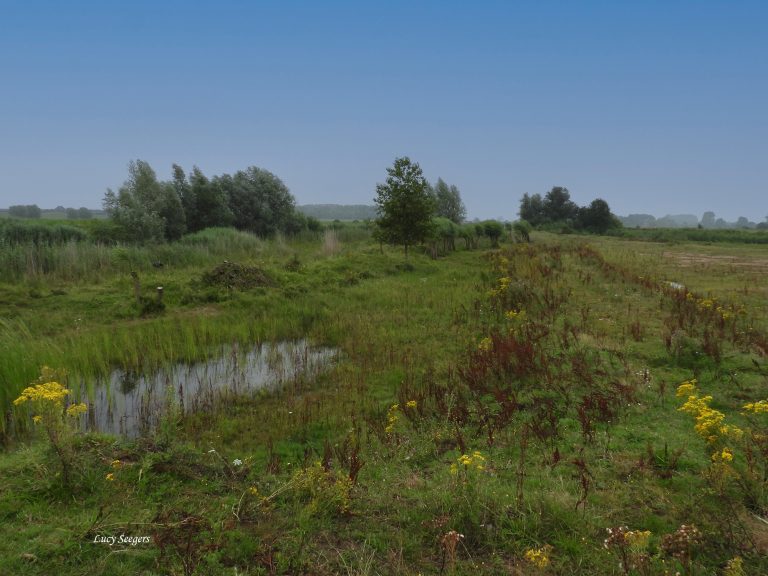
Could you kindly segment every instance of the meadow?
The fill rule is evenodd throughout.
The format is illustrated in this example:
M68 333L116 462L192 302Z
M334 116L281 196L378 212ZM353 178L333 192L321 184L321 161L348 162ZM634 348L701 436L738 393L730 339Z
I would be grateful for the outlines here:
M620 238L533 233L530 244L505 238L498 249L486 243L432 257L378 245L365 227L348 225L336 230L265 240L234 230L208 229L174 243L143 247L99 245L74 237L54 241L5 243L0 248L0 405L3 409L0 466L0 574L413 574L736 575L768 574L768 254L764 246L743 242L641 242ZM97 381L118 367L143 375L176 362L196 362L256 343L300 340L339 351L327 370L271 390L222 396L196 412L170 401L156 429L134 440L81 430Z

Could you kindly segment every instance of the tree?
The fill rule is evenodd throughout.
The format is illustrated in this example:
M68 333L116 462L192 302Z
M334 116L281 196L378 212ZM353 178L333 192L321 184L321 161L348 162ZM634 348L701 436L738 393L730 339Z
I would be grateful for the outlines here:
M583 207L578 209L578 216L577 220L580 227L594 233L603 234L608 230L614 228L621 227L620 221L611 212L608 203L601 199L594 199L588 207Z
M164 238L171 241L180 239L186 230L186 219L181 200L176 192L173 184L168 182L163 182L160 186L159 196L156 201L155 205L159 215L164 223Z
M532 228L530 224L525 220L521 219L513 223L513 228L517 242L523 242L530 243L530 235Z
M31 205L14 205L9 207L8 211L9 215L21 218L39 219L42 213L41 209L35 204Z
M711 211L708 211L703 214L701 222L701 226L704 228L714 228L716 220L715 213Z
M374 199L378 214L377 224L384 240L390 243L403 245L407 259L408 248L430 236L432 225L431 217L435 207L435 200L428 190L428 185L418 164L413 162L407 157L396 158L392 167L387 169L388 176L385 184L377 184L377 195Z
M232 224L234 217L229 207L226 191L222 189L219 182L213 182L206 177L198 167L194 166L189 178L189 187L187 204L194 207L192 213L187 213L188 219L188 228L192 233L209 227L226 227Z
M439 177L433 189L436 203L436 207L435 216L446 218L457 224L461 224L466 216L466 210L457 187L453 185L450 186Z
M173 164L172 169L173 175L171 183L174 189L176 196L179 198L185 217L186 230L190 231L195 231L199 230L196 219L197 211L195 199L192 188L183 169L178 164Z
M566 223L574 219L577 215L578 207L575 203L570 200L570 195L567 188L558 186L551 189L545 196L543 201L542 210L545 221L553 223ZM521 218L528 219L521 215Z
M526 192L522 198L520 204L519 215L521 219L526 221L532 226L539 226L545 222L545 217L543 207L543 201L540 194L534 194L530 197Z
M250 167L243 171L238 171L234 176L224 175L214 180L227 195L228 205L233 217L233 222L236 228L249 231L262 236L272 235L278 230L289 233L294 233L306 226L306 220L296 214L295 201L289 190L279 178L270 172L256 167Z
M119 231L120 240L135 242L142 242L161 241L164 237L164 231L165 225L158 212L158 199L162 194L162 187L157 179L154 171L146 161L130 161L128 167L129 177L116 193L108 188L103 201L104 208Z
M502 235L504 230L503 225L499 222L495 220L491 220L484 222L483 227L484 233L491 241L493 247L499 247L499 240Z

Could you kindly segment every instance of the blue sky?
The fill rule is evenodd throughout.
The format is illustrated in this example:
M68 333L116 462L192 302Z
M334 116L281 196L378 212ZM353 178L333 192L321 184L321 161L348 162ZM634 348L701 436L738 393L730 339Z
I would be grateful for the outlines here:
M170 178L172 162L213 175L254 165L274 172L287 184L299 203L369 203L396 156L408 155L422 166L426 177L458 185L471 217L515 217L522 193L544 193L554 185L567 186L578 204L604 197L616 213L696 213L711 210L731 221L741 214L759 222L768 215L768 39L765 35L768 5L761 2L654 1L408 2L255 2L217 1L51 2L0 1L0 206L22 203L99 207L107 187L117 188L126 177L129 159L148 160L162 178Z

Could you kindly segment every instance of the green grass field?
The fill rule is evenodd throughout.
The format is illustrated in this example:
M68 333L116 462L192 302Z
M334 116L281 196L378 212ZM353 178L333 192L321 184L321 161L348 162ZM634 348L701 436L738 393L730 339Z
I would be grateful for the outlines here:
M613 238L534 234L532 243L456 251L435 260L373 243L362 229L267 241L229 230L208 230L168 246L106 247L86 243L0 248L8 273L0 284L0 402L4 413L0 470L0 574L387 574L752 575L768 573L768 408L757 402L768 399L768 248L752 243L652 243ZM170 408L158 430L136 440L75 432L57 407L35 425L30 402L12 403L46 366L69 373L63 384L90 382L121 366L142 374L177 361L195 362L226 345L304 339L340 350L338 360L322 375L269 393L227 397L199 414ZM224 260L257 268L270 281L245 288L209 280ZM156 286L164 287L163 306L155 304ZM696 383L676 394L679 384L695 379Z

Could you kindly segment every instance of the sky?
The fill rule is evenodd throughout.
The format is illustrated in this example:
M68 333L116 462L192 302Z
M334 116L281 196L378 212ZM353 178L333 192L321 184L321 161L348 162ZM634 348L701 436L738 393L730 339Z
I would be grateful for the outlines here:
M578 205L603 197L617 214L714 213L731 221L742 215L759 222L768 215L768 57L768 3L744 1L452 1L144 1L0 1L0 207L19 204L100 208L106 188L118 188L127 177L127 163L134 158L149 161L161 179L170 179L173 162L189 170L196 165L209 176L256 166L273 172L285 182L299 203L373 204L375 189L396 157L407 156L419 163L430 182L440 177L459 188L470 217L515 219L521 196L565 185Z

